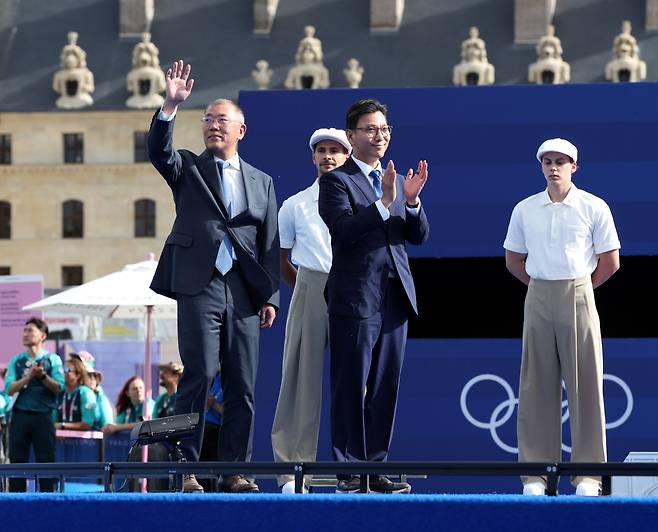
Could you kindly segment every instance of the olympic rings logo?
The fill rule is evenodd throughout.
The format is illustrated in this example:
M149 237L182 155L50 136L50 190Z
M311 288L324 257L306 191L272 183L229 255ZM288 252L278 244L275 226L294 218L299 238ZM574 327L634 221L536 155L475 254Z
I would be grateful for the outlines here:
M515 397L513 389L506 380L497 375L491 374L482 374L474 377L467 382L463 388L460 397L460 405L462 413L471 424L478 428L488 430L495 444L502 450L511 454L518 454L518 448L505 443L498 434L498 428L505 424L512 417L515 407L518 403L518 398ZM489 419L484 421L479 420L472 415L467 406L467 397L473 386L483 381L491 381L500 385L508 397L498 404L493 410ZM633 396L629 386L619 377L609 374L604 374L602 379L617 384L622 390L626 398L626 409L617 420L606 423L606 429L614 429L624 424L631 415L633 408ZM565 399L562 403L562 424L569 419L568 404ZM570 453L572 448L562 442L562 450Z

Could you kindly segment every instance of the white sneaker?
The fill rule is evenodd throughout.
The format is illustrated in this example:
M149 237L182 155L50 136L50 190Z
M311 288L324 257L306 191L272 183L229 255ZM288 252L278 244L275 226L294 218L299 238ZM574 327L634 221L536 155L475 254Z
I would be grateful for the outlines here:
M282 486L281 491L282 494L295 494L295 482L296 481L292 480L287 482ZM302 493L308 493L308 489L305 483L303 483L302 489Z
M529 482L523 485L523 495L534 496L538 496L545 495L546 489L545 485L542 482L537 481L533 482Z
M597 482L587 481L582 481L577 484L575 494L579 496L599 496L600 492L599 484Z

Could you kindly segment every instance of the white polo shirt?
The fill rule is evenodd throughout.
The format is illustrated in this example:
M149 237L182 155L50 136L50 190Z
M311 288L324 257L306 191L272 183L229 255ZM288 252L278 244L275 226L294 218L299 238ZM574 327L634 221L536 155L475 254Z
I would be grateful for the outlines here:
M526 198L516 205L512 213L506 238L503 245L506 250L527 255L526 262L526 271L531 278L550 280L572 279L591 275L597 265L597 255L621 248L620 243L609 207L602 199L579 189L572 183L570 191L562 202L552 202L547 190Z
M317 178L312 185L285 200L280 209L278 215L280 247L284 249L291 249L291 259L294 264L315 271L329 273L332 261L331 241L329 231L319 214L318 204L319 190L319 184Z

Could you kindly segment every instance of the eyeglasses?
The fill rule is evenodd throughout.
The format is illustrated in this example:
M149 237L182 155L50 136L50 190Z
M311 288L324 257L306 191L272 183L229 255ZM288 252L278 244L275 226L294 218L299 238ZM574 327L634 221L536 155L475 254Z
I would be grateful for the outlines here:
M203 115L201 118L201 122L205 125L209 126L216 122L221 127L227 127L229 123L241 123L235 120L231 120L225 117L215 117L211 115Z
M389 125L385 126L379 127L372 126L364 127L356 127L352 129L357 130L361 130L365 132L368 137L374 137L380 132L383 137L388 137L392 134L393 127Z

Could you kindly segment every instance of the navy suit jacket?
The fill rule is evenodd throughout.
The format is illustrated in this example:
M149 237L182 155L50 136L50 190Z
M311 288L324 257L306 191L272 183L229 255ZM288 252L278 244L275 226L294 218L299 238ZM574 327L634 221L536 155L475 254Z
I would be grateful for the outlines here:
M219 185L219 174L212 154L205 149L199 156L187 150L174 150L172 137L175 119L171 121L157 120L157 112L152 121L148 138L149 157L152 163L164 178L172 191L176 209L176 217L171 231L165 243L151 287L156 292L175 299L177 294L196 295L206 287L212 278L218 249L227 231L230 235L245 283L256 311L266 303L279 307L279 245L276 197L271 177L240 159L248 208L229 220Z
M384 222L375 203L377 199L370 181L365 177L356 163L350 157L344 165L322 176L319 182L319 211L331 234L333 259L328 281L328 309L330 314L359 318L367 318L379 311L387 284L391 265L395 268L413 310L417 313L416 293L406 250L406 243L421 244L429 238L429 224L422 206L417 216L410 215L406 210L403 189L403 176L397 175L397 199L389 206L390 218Z

